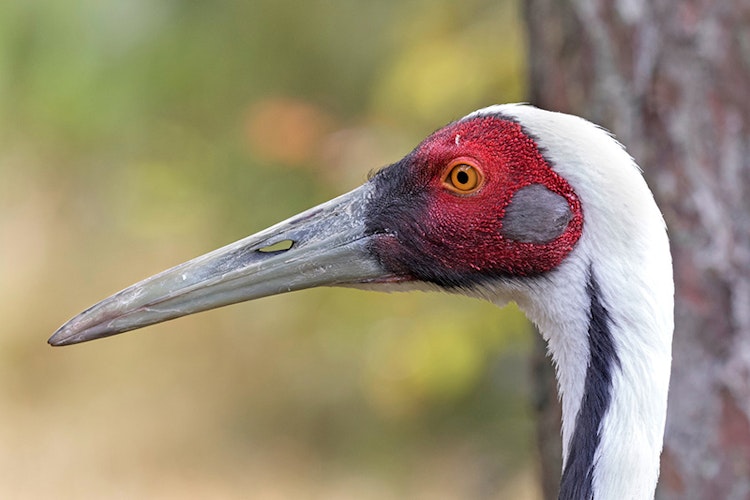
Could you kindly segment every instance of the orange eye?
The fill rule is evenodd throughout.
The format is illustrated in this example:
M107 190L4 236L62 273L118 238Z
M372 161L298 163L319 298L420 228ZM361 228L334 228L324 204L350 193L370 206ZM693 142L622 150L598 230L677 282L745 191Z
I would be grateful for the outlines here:
M460 160L455 162L448 168L443 180L443 185L448 189L460 194L470 194L476 191L483 184L483 176L477 167L465 160Z

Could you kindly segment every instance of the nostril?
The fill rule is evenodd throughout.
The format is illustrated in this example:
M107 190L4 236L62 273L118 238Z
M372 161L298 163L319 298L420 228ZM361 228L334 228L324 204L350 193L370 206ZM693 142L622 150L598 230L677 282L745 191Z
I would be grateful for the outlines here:
M274 243L264 247L259 248L255 251L263 253L275 253L284 252L289 250L293 247L295 243L293 240L286 239Z

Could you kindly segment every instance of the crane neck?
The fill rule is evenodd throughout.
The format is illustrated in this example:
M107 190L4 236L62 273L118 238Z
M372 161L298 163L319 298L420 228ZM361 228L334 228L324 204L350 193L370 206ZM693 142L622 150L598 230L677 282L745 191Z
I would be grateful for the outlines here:
M569 184L580 202L583 219L581 235L572 251L557 267L532 279L516 282L504 288L538 326L554 362L562 401L563 473L560 499L631 500L653 499L658 474L666 414L674 320L674 287L671 257L663 217L635 161L611 135L583 119L560 113L545 113L528 106L502 107L502 111L516 118L534 139L549 166Z
M648 286L651 279L647 273L613 273L617 267L600 264L585 267L571 266L575 272L562 272L550 278L556 282L554 296L545 296L547 287L529 300L520 300L519 304L538 326L547 343L556 371L562 404L563 469L559 500L587 499L592 500L631 500L652 499L658 476L666 413L666 404L671 361L672 297L669 289L661 293ZM671 266L657 274L671 273Z

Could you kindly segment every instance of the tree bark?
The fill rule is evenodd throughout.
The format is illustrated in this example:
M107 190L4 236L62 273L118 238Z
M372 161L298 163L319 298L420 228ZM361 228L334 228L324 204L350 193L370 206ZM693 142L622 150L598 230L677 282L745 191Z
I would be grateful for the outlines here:
M612 130L641 166L667 221L672 244L676 287L676 324L673 348L673 366L665 442L657 499L750 499L750 31L750 0L629 0L528 0L524 5L528 25L531 101L541 107L581 115ZM554 470L550 463L542 470Z

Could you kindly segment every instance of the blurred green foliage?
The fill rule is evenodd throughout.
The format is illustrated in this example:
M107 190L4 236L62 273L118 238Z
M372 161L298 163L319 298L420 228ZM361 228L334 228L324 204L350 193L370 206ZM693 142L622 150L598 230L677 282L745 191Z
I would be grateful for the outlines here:
M460 297L435 294L380 295L349 290L313 290L206 313L117 338L66 349L49 349L43 341L63 320L97 300L145 276L250 233L361 183L368 171L398 159L430 131L483 105L524 99L523 40L516 1L278 1L8 0L0 3L0 348L0 496L11 498L163 497L276 498L536 498L529 476L533 458L525 357L530 345L530 329L519 312Z

